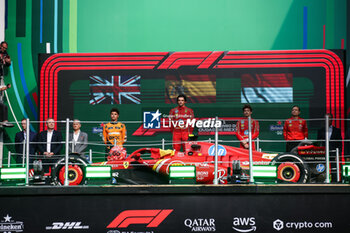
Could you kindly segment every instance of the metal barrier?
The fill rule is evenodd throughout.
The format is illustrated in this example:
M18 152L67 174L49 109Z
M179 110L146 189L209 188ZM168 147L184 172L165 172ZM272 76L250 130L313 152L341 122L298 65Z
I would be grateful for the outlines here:
M340 152L338 147L335 151L330 150L329 144L333 141L329 137L329 122L330 120L327 114L323 120L325 120L325 158L326 174L325 183L330 183L330 163L336 163L336 181L341 182L340 171L340 158L339 160ZM227 163L231 163L231 161L218 161L218 149L219 143L223 143L227 142L234 143L239 143L239 140L219 140L219 130L217 126L215 129L214 150L214 168L215 166L213 184L219 184L218 170L218 166ZM252 119L249 116L248 120L249 128L248 136L249 150L249 182L254 184L254 177L252 174L253 170L252 168L254 163L260 161L253 161L253 150L252 141L253 143L251 128ZM69 124L73 122L68 118L64 121L56 121L65 124L65 141L59 142L60 143L65 144L65 167L67 168L70 166L69 159L69 148L70 142L73 148L75 147L73 141L69 141ZM24 148L22 160L22 166L25 165L26 173L29 174L30 157L36 155L29 155L30 148L30 144L40 144L37 142L30 142L30 138L27 136L25 141L22 142ZM163 138L159 141L150 141L146 144L138 143L139 141L135 144L130 143L125 145L126 147L153 146L161 147L164 151L165 148L174 144L174 142L167 143L166 139ZM93 163L93 154L105 156L105 152L94 151L90 149L89 152L89 162ZM257 151L261 150L262 143L270 142L270 140L266 140L259 138L255 139L257 147L256 146ZM64 185L69 186L68 176L69 178L69 170L70 169L65 169L65 178ZM11 156L17 154L9 151L8 156L8 161L7 166L11 168ZM104 142L95 142L91 141L88 145L92 145L105 147ZM335 152L335 162L330 162L330 152ZM30 129L30 122L27 118L26 125L27 129ZM30 185L28 175L25 181L26 185ZM207 138L206 141L212 142L212 138ZM219 121L218 116L214 120ZM280 140L276 142L284 142L284 140ZM6 145L12 143L3 143ZM311 140L315 142L319 140ZM231 167L231 164L227 165ZM345 140L346 142L350 140Z

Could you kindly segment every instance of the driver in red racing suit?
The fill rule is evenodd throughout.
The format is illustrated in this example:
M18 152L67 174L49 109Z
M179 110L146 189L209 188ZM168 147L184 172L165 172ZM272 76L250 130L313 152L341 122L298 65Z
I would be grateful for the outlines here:
M243 106L242 111L243 109L243 115L247 118L238 121L236 126L237 130L236 132L236 136L240 141L240 148L249 149L249 140L248 142L249 134L249 130L248 117L252 115L252 110L251 106L247 104ZM251 119L251 128L252 140L258 137L259 135L259 124L257 120ZM252 141L252 150L256 150L254 141Z
M303 140L307 139L308 135L308 130L306 122L304 119L299 117L301 111L299 106L296 105L292 107L292 117L286 120L284 124L283 133L284 139L287 141L286 146L286 151L289 152L300 143L301 140Z
M185 150L185 145L186 144L182 143L187 141L190 133L191 134L193 130L193 128L192 127L186 124L188 119L190 119L190 120L194 118L194 114L192 109L185 106L186 100L186 96L181 94L177 98L177 102L178 106L170 110L169 115L169 120L171 125L171 129L173 136L173 146L174 150L179 151L181 150L181 144L184 152Z

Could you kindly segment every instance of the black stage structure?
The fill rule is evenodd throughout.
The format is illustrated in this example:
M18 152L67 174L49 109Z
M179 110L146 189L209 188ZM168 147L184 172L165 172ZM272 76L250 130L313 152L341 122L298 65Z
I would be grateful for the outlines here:
M350 227L347 214L350 203L350 189L348 184L243 184L239 185L177 185L87 186L65 187L60 186L0 187L0 232L95 232L118 233L210 232L348 232ZM344 58L344 51L318 50L287 50L285 51L240 51L133 53L60 54L40 56L39 69L39 121L44 122L49 116L55 119L78 118L86 120L96 120L110 105L90 105L90 96L94 97L92 78L97 77L103 79L116 78L142 76L139 93L142 104L137 105L119 104L120 108L124 114L124 119L141 121L142 112L159 109L163 112L168 112L170 105L166 103L166 84L164 80L172 81L171 77L176 76L181 81L195 81L205 75L209 81L213 75L219 87L215 88L215 102L211 102L215 114L223 117L235 114L226 110L234 107L240 111L242 104L241 96L245 90L257 86L247 86L245 79L252 77L267 78L283 76L292 89L295 96L302 99L302 107L308 118L322 118L325 112L332 112L335 118L341 119L345 117ZM261 103L261 109L266 109L266 104L270 104L275 109L285 108L289 112L291 102L281 103L277 100L271 103ZM198 116L207 118L207 103L194 102ZM138 133L139 126L128 125L128 130L134 140L141 136L143 141L146 136ZM337 121L335 126L340 128L344 137L346 128L344 121ZM44 130L44 124L40 123L39 130ZM95 138L89 136L90 140L101 140L96 136ZM136 109L139 114L135 114L130 109ZM225 87L237 87L228 91ZM311 85L304 88L305 81ZM311 125L312 130L319 127ZM207 95L207 99L214 97Z
M102 232L115 233L148 232L152 233L171 232L348 232L350 225L347 214L350 203L350 187L346 184L280 184L268 185L247 184L243 185L143 185L121 186L87 186L65 187L40 186L34 187L0 187L1 204L0 211L0 232L45 232L49 231L60 232L72 231L77 232Z

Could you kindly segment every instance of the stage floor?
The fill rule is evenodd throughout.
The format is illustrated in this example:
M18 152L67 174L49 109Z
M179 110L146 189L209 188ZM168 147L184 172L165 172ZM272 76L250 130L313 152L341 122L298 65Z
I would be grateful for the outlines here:
M1 205L0 212L0 232L15 230L29 232L45 232L49 230L73 230L80 232L129 233L136 232L148 233L191 232L296 232L348 232L349 224L347 213L350 205L350 184L284 184L264 185L250 184L238 185L154 185L100 186L76 186L64 187L56 186L0 187L0 194Z
M63 186L4 186L0 187L0 196L20 196L43 195L84 195L99 194L97 195L113 194L117 195L122 194L194 194L198 195L203 194L284 194L289 194L293 193L306 194L315 194L319 193L328 194L350 194L350 184L241 184L239 185L235 184L233 185L106 185Z

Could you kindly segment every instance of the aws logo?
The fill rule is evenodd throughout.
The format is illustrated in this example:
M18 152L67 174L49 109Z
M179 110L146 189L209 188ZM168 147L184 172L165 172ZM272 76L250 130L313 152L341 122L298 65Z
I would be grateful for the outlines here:
M168 215L174 210L172 209L165 209L163 210L155 209L153 210L127 210L120 213L107 227L108 228L127 228L129 225L134 224L147 224L146 228L147 227L158 227L159 224L163 222Z
M233 220L233 224L232 228L236 231L241 232L247 232L256 231L257 227L254 225L256 224L255 219L254 217L234 217Z

